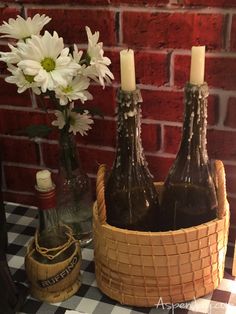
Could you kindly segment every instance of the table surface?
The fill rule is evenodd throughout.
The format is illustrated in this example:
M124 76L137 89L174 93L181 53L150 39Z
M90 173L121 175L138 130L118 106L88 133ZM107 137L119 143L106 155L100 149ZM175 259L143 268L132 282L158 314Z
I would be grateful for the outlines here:
M142 313L155 314L176 314L193 313L198 314L202 313L223 314L232 314L236 313L236 284L235 277L232 277L231 273L232 259L227 257L224 277L219 287L214 292L192 302L173 305L163 305L158 308L143 308L124 306L102 294L97 287L94 271L93 251L92 247L82 249L82 264L81 268L82 280L82 284L78 292L69 299L61 303L51 304L43 303L35 299L28 297L20 313L41 314L62 314L69 310L73 310L84 313L93 314L138 314ZM8 263L12 274L15 280L19 282L26 283L26 275L24 269L24 259L28 242L34 235L37 224L37 211L35 208L20 206L12 204L5 204L8 227Z

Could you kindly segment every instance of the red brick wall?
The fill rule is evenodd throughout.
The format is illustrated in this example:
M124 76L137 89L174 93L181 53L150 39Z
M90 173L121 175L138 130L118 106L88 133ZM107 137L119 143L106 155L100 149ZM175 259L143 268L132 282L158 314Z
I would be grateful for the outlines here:
M150 169L157 181L164 179L177 151L181 135L183 107L183 87L189 76L190 50L192 45L207 45L206 64L206 79L210 87L208 118L208 150L210 159L222 159L226 167L228 196L231 204L231 217L232 225L236 225L236 26L236 0L90 0L29 0L13 1L2 1L0 5L0 22L14 16L22 10L29 16L38 12L47 14L53 19L47 27L51 31L55 29L65 39L66 43L78 43L83 48L86 43L84 26L89 25L93 31L98 29L107 54L112 59L112 70L115 76L114 84L104 90L95 86L91 87L95 98L92 103L101 106L105 115L104 120L96 119L94 127L87 137L78 137L78 144L83 165L91 177L95 178L98 164L105 162L111 166L115 150L115 93L120 81L119 72L119 50L125 46L135 49L137 81L140 85L144 99L143 114L142 139ZM34 184L34 175L37 170L46 167L57 170L57 144L56 137L52 136L49 141L44 139L34 142L18 134L16 131L30 123L50 121L37 107L33 108L28 94L17 95L15 87L4 82L4 66L0 64L0 140L3 151L4 195L6 200L34 204L33 188ZM0 39L0 50L6 49L6 40Z

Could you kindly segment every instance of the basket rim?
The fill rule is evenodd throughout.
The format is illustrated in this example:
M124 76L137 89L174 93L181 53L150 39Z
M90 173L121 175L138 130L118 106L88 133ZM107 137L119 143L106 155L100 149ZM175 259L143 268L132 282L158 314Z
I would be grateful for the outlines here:
M116 227L109 224L105 221L104 223L100 223L99 221L98 214L98 208L97 201L95 201L93 207L94 208L93 212L97 222L101 227L110 231L113 231L117 233L123 234L125 233L131 235L137 235L137 233L140 237L141 235L146 236L151 236L166 237L167 235L171 236L181 234L179 235L185 234L191 231L199 231L204 230L207 228L209 228L214 225L219 221L225 220L229 215L229 208L227 205L226 209L226 213L224 217L220 218L215 218L215 219L205 223L199 225L186 228L182 228L177 230L161 231L141 231L125 229Z

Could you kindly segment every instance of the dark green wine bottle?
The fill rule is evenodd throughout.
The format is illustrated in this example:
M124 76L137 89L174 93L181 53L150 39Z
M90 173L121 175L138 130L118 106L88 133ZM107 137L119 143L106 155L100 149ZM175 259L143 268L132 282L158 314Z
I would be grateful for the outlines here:
M206 147L207 107L208 87L206 83L199 86L187 83L185 89L185 109L182 138L180 147L173 165L170 170L165 182L161 205L160 229L164 231L167 230L174 230L194 226L212 220L216 217L218 203L217 200L215 187L211 171Z
M158 196L143 153L140 134L140 122L141 108L140 104L142 101L140 90L136 90L132 92L126 92L119 89L118 96L118 115L117 138L117 147L116 156L113 167L108 177L105 188L105 196L107 216L107 221L110 225L131 230L148 231L158 231L159 207Z

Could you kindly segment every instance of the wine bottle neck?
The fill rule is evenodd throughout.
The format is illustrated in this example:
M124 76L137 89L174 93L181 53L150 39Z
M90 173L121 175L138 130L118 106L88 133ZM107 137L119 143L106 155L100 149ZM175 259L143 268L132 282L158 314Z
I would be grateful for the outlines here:
M117 125L118 123L117 132L117 151L115 164L123 167L139 163L140 164L144 164L144 159L143 150L142 146L140 132L141 134L141 111L140 102L142 102L141 94L139 90L132 92L123 92L121 89L118 94L118 118Z
M206 146L207 120L207 106L208 88L206 83L200 86L192 85L187 82L185 89L185 111L183 127L183 131L180 149L178 155L184 156L190 160L195 160L195 158L201 159L201 163L207 162L208 158Z
M47 230L58 226L59 223L56 208L56 194L55 185L51 190L47 191L43 191L36 188L38 203L39 223L39 232L41 233L45 231L46 232Z

